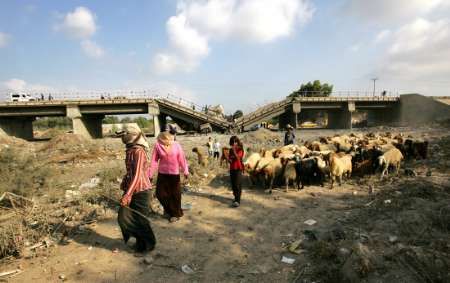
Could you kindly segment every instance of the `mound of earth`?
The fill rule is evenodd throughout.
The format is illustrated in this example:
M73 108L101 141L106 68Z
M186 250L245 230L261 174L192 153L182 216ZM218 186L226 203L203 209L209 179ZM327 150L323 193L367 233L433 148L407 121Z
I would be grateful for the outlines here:
M63 133L65 134L58 135L54 137L43 146L42 150L51 152L54 151L75 152L80 150L80 149L84 148L92 142L83 136L71 133Z
M247 144L254 143L260 144L261 143L267 143L267 141L273 141L274 143L278 143L280 142L279 135L275 132L273 132L267 129L262 128L255 131L246 133L242 135L241 139L243 143Z

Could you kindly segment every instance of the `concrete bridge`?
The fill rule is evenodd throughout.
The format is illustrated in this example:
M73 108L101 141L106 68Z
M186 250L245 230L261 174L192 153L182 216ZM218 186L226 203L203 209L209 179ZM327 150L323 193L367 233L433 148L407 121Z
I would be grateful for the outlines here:
M298 121L302 114L308 111L315 110L325 111L328 115L328 126L331 128L351 128L352 112L359 110L369 110L375 112L380 122L394 120L399 106L400 97L374 96L376 97L305 97L287 98L276 103L272 103L244 116L237 121L237 125L245 130L249 129L253 126L278 116L280 128L284 128L288 123L297 128Z
M186 124L188 129L199 130L201 124L208 123L212 126L213 130L223 132L229 128L229 123L224 120L195 110L191 108L172 101L166 98L156 98L150 99L139 98L135 99L112 99L90 100L59 100L43 101L21 102L6 102L0 103L0 128L7 134L28 140L33 139L33 131L32 122L38 117L50 117L54 116L67 117L72 120L73 128L74 133L88 137L97 138L102 137L102 121L105 115L138 114L148 114L153 118L154 132L156 136L165 125L167 116L171 117L179 124Z
M306 113L312 111L319 111L327 113L328 119L328 127L333 128L350 129L352 126L352 116L355 111L367 111L368 115L368 119L372 125L381 125L398 124L413 125L450 117L449 96L432 97L415 94L405 94L398 96L357 96L337 97L333 96L327 97L305 97L287 98L278 102L272 103L260 108L255 111L244 116L236 121L236 125L244 130L248 130L253 126L269 120L275 117L279 117L279 127L284 129L287 124L297 127L299 119Z

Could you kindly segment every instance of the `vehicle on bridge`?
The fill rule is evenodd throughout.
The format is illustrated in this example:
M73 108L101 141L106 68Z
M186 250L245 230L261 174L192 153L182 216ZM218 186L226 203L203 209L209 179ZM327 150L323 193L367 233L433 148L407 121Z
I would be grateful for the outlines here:
M36 99L30 95L25 93L10 93L10 101L15 102L22 102L35 101Z

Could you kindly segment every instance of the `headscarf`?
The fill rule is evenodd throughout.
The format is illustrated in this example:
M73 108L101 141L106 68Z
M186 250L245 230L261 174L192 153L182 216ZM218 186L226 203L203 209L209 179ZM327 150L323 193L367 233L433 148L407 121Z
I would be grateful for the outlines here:
M166 131L162 132L158 135L157 140L161 145L163 145L166 152L169 152L171 147L174 142L174 137L169 131Z
M122 142L128 146L139 145L145 148L146 152L147 151L149 150L149 146L147 140L146 140L144 135L139 127L134 125L125 125L124 130L120 132L116 132L116 134L122 138Z

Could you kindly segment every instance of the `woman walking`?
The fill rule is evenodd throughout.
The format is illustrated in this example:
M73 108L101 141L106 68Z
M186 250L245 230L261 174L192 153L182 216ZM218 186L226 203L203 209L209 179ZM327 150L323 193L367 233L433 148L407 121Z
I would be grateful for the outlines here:
M230 171L230 179L234 197L234 202L233 200L232 206L236 208L240 206L241 196L241 186L242 172L244 168L242 160L244 155L243 146L241 142L237 136L232 136L230 139L229 144L231 147L229 155Z
M164 214L168 217L170 222L176 222L183 216L183 212L181 208L181 197L180 174L180 168L186 179L189 174L187 162L181 145L174 140L174 136L167 131L166 131L159 134L153 150L150 168L148 172L148 177L152 180L154 172L158 166L158 173L156 189L156 197L160 202L164 209Z
M149 164L147 156L148 145L140 129L132 126L117 134L122 137L122 141L126 146L126 157L125 161L126 169L126 174L122 179L121 188L124 192L121 201L121 206L118 213L118 222L121 229L124 241L127 243L130 237L136 237L136 242L135 251L138 253L144 253L154 249L156 242L148 217L150 213L150 208L149 204L151 192L151 183L147 176L147 171Z

